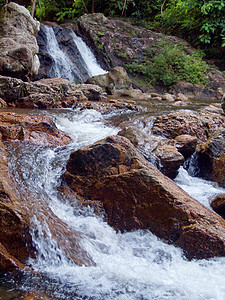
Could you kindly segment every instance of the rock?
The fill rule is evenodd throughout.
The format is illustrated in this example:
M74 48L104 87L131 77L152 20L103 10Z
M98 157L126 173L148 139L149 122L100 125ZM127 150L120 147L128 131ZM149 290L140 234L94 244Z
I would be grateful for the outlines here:
M189 98L183 94L182 93L178 93L175 99L177 101L188 102L189 100Z
M157 116L154 122L152 129L152 133L158 135L163 136L167 138L173 139L180 135L188 134L197 138L199 143L207 140L211 133L217 130L224 128L225 120L224 116L221 114L204 111L197 113L192 112L188 111L177 111L161 116Z
M7 104L5 100L4 102L4 100L0 98L0 107L2 108L3 107L7 107Z
M14 188L15 185L9 175L9 171L7 161L7 154L4 146L2 142L0 141L0 212L0 267L2 271L11 271L17 269L23 270L25 261L28 257L34 255L34 249L32 245L31 238L29 231L29 218L22 209L19 197Z
M84 84L74 85L69 82L69 80L60 78L43 79L33 82L25 82L20 79L3 76L0 75L0 97L10 105L20 108L37 108L44 109L51 108L70 107L74 107L77 101L89 100L92 101L106 101L106 95L100 87L95 85Z
M44 116L39 116L23 114L18 114L9 112L0 113L0 130L2 137L2 141L15 140L23 140L28 141L35 144L46 146L54 146L63 145L67 144L71 142L71 138L58 129L50 117Z
M159 146L156 151L156 155L160 160L161 165L160 170L162 173L172 179L174 179L178 174L178 170L180 167L184 162L185 161L183 155L179 152L178 152L176 147L171 145L166 145L166 144L162 146Z
M123 136L130 140L131 143L143 153L148 160L152 163L165 175L173 179L177 176L179 167L184 163L184 158L182 154L177 151L177 148L171 145L172 141L158 137L146 132L140 128L133 126L129 126L131 127L126 127L117 134Z
M191 197L173 182L161 173L148 162L143 157L126 138L118 136L111 136L92 145L76 151L72 152L66 167L67 171L63 175L63 179L69 186L73 190L82 198L102 202L107 216L108 223L116 229L123 231L128 231L138 229L149 229L160 238L168 242L176 245L182 247L188 258L205 258L225 255L225 221Z
M184 157L186 159L192 155L195 151L197 143L197 137L185 134L184 135L180 135L175 137L175 146L178 150Z
M94 76L88 79L87 82L89 84L94 84L100 86L103 90L109 94L120 93L124 93L124 91L132 89L132 85L131 81L126 72L122 67L115 67L108 72L108 73L101 75Z
M173 102L175 99L175 97L171 94L167 93L162 96L162 100L169 101L169 102Z
M212 83L207 86L205 86L184 81L179 81L175 84L170 87L169 92L174 93L181 93L189 99L216 99L220 98L220 94L218 91L218 87L220 87L216 84L213 88L213 83L216 83L216 78ZM225 75L221 74L222 77L224 77L223 82L225 79Z
M220 131L216 132L204 143L198 146L196 151L197 169L197 175L208 180L211 180L218 183L220 186L225 187L225 129Z
M213 210L217 213L223 218L225 219L225 194L222 194L217 196L216 195L215 199L212 200L211 204L210 204Z
M9 159L4 144L0 140L0 268L2 272L9 271L22 271L33 272L26 264L29 258L35 258L39 253L34 242L32 232L36 238L43 238L50 233L54 241L58 246L64 252L68 259L79 265L93 265L94 263L85 251L80 245L80 234L72 230L68 226L55 216L48 206L49 198L45 202L39 199L40 195L29 193L20 186L14 181L8 165ZM44 222L45 228L41 226L41 222ZM41 210L39 205L42 205ZM48 233L45 230L47 227ZM66 243L64 242L66 236ZM47 195L43 196L47 198Z
M153 86L143 76L136 74L139 72L132 73L132 64L138 65L142 63L146 60L148 61L152 59L150 52L152 56L159 53L160 45L160 41L170 44L176 45L178 44L187 47L187 55L195 51L186 41L173 36L167 36L140 26L133 26L128 18L127 19L115 18L107 18L102 14L83 14L78 20L78 31L92 49L103 67L109 71L112 67L121 66L131 75L133 85L141 89L145 92L162 91L160 92L174 94L181 93L191 99L211 99L220 98L220 94L217 89L225 82L225 75L221 72L212 68L208 69L207 75L209 82L206 86L194 84L184 81L180 81L164 90L158 83ZM143 78L145 82L143 85Z
M39 50L37 43L36 38L39 28L39 23L32 18L30 14L26 8L15 3L11 2L3 7L1 12L0 25L0 75L10 76L22 79L26 81L34 77L34 75L37 75L40 64L38 59L37 54Z
M107 94L103 92L103 88L97 85L91 84L80 84L82 85L78 85L79 90L81 90L84 95L88 100L95 101L106 101L107 99Z
M126 90L121 93L121 96L126 96L140 100L150 100L152 98L151 94L145 93L144 93L139 89L129 89L131 90Z
M225 111L225 93L222 97L221 106L223 110L224 113Z

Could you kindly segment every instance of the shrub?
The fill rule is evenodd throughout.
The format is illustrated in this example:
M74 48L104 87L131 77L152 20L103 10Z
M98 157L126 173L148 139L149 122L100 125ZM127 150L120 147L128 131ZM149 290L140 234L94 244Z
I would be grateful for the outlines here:
M206 84L207 80L205 74L207 70L207 65L202 58L201 53L195 52L187 54L183 45L173 45L172 43L163 41L157 44L155 48L147 49L146 52L146 57L142 61L136 62L132 62L131 64L127 64L128 71L134 74L142 75L153 84L161 84L167 86L177 82L179 80L183 79L189 82L199 84Z

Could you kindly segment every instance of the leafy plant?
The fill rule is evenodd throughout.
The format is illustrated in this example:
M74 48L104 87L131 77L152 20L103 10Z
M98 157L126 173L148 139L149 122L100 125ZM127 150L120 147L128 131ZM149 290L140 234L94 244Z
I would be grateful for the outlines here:
M162 42L155 46L156 47L152 51L148 50L146 52L146 58L141 61L137 62L133 62L127 65L128 69L132 73L141 75L148 79L152 84L161 84L165 86L168 86L175 83L179 80L184 79L192 83L202 84L206 84L207 80L205 74L207 69L207 65L202 59L201 54L197 52L190 54L185 53L184 47L179 45L175 45L175 46L171 43L166 42Z

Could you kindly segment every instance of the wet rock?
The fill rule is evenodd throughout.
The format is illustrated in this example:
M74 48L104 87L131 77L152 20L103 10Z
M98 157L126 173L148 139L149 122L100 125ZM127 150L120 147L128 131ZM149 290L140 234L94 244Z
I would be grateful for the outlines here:
M196 113L188 111L179 111L160 116L157 116L154 122L152 129L152 133L158 135L173 139L180 135L188 134L197 138L199 143L201 142L205 142L211 134L213 132L220 129L224 128L225 117L221 114L215 113L208 111L203 111L199 113Z
M91 77L87 81L88 84L94 84L100 86L103 90L109 94L119 93L123 93L124 91L132 89L132 84L130 79L128 76L126 70L121 67L113 67L108 73Z
M221 186L225 187L225 129L220 131L216 132L208 139L206 143L199 145L196 151L197 169L197 175L203 178L217 182Z
M183 135L177 136L175 139L175 146L178 150L184 157L186 159L192 155L195 151L197 143L197 137L185 134Z
M123 136L129 139L131 143L143 153L148 160L152 163L165 175L173 179L175 178L178 173L178 169L184 162L184 158L182 154L177 151L177 148L171 145L172 141L167 139L163 139L159 137L153 135L139 128L134 126L129 126L131 127L126 127L117 134Z
M161 165L160 169L162 173L172 179L174 179L178 174L178 170L180 167L184 162L185 161L183 155L179 152L178 152L176 147L171 145L166 144L162 146L159 146L156 151L156 155L160 160Z
M223 194L216 196L215 199L212 200L211 204L210 204L213 210L217 213L223 218L225 219L225 195Z
M0 267L1 271L23 271L33 272L26 264L29 257L35 258L39 250L33 240L32 231L37 239L40 234L40 238L47 237L50 231L51 236L60 249L62 249L68 259L79 265L92 265L94 264L90 257L80 245L81 236L77 232L72 230L63 222L55 216L48 206L49 200L45 194L46 202L40 202L40 196L28 192L23 190L22 186L17 186L17 184L13 179L13 174L8 167L9 158L4 145L0 140ZM42 221L45 225L40 230ZM43 203L41 208L40 203ZM45 231L47 225L47 232ZM37 227L39 221L39 226Z
M14 188L15 184L10 177L9 173L10 174L7 161L8 157L4 146L2 142L0 142L0 211L0 268L3 272L4 270L11 271L17 269L24 270L24 262L28 257L33 255L34 250L32 246L31 237L29 233L29 219L21 207L19 197Z
M50 117L44 116L35 116L24 114L18 114L9 112L0 113L0 130L2 137L2 141L17 140L23 140L28 141L32 143L41 145L46 146L54 146L63 145L67 144L71 142L71 138L58 129Z
M40 49L38 55L41 64L37 79L52 77L50 78L58 77L62 77L67 78L77 84L84 82L90 77L89 75L87 66L83 58L74 41L76 38L75 34L72 28L61 27L54 23L50 22L46 22L42 25L37 37L37 41ZM62 68L55 68L56 63L53 58L49 53L49 35L55 35L58 44L60 49L65 53L68 59L67 64L68 62L72 66L70 70L67 70ZM61 76L59 76L59 72L61 72Z
M190 258L205 258L215 256L225 256L225 224L224 220L192 198L173 182L161 173L148 162L144 158L127 139L119 136L111 136L92 145L71 153L63 178L70 188L78 194L81 198L102 202L107 215L107 222L117 230L128 231L136 229L148 229L161 238L167 241L183 248L186 254Z
M30 79L37 74L40 65L39 60L37 56L39 49L37 43L36 38L39 28L39 22L35 21L31 16L29 12L26 8L15 3L11 2L3 7L1 12L0 31L0 74L13 77L20 78L26 81Z

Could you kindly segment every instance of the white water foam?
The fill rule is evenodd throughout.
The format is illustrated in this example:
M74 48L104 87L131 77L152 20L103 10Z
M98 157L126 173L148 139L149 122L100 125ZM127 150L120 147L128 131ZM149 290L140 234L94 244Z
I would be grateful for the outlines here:
M90 77L107 73L104 69L102 69L100 65L98 63L93 53L89 47L86 44L81 37L77 36L74 32L72 34L73 40L77 47L83 59L86 64Z
M44 28L45 28L46 40L46 47L47 51L52 58L54 63L53 64L50 71L50 77L66 78L70 80L72 82L74 81L74 77L73 70L75 67L68 56L61 50L57 41L53 28L45 25ZM81 74L79 74L79 69L76 69L78 75L82 78Z
M190 176L186 170L182 167L180 167L179 172L177 176L174 181L184 190L190 195L194 198L196 199L206 207L211 209L210 204L211 200L216 196L220 194L225 194L225 189L223 188L218 187L216 183L204 180L204 179L199 178Z
M79 212L74 198L74 205L61 201L57 196L57 183L62 172L55 163L64 159L64 165L70 154L62 152L59 158L60 150L50 150L44 160L36 159L38 163L42 162L42 166L36 166L34 159L33 169L44 170L42 175L38 174L38 181L42 181L43 190L51 199L50 206L55 215L70 226L71 230L75 230L82 234L82 244L97 265L89 267L84 266L80 267L70 263L68 261L52 239L45 223L43 228L40 223L34 218L34 223L38 232L34 237L41 253L37 260L30 262L37 271L45 275L50 280L42 283L47 285L50 292L54 299L107 299L130 300L143 299L148 300L157 299L198 300L213 299L220 300L225 299L225 258L217 258L206 260L196 260L188 261L184 257L181 249L164 243L148 231L141 230L123 234L117 233L100 218L89 212ZM68 114L55 116L58 126L74 138L73 148L80 147L87 143L91 143L109 134L116 133L115 129L104 126L101 115L93 111L72 112L68 110ZM213 194L221 191L206 181L190 178L182 169L176 180L179 185L195 188L198 200L205 202Z

